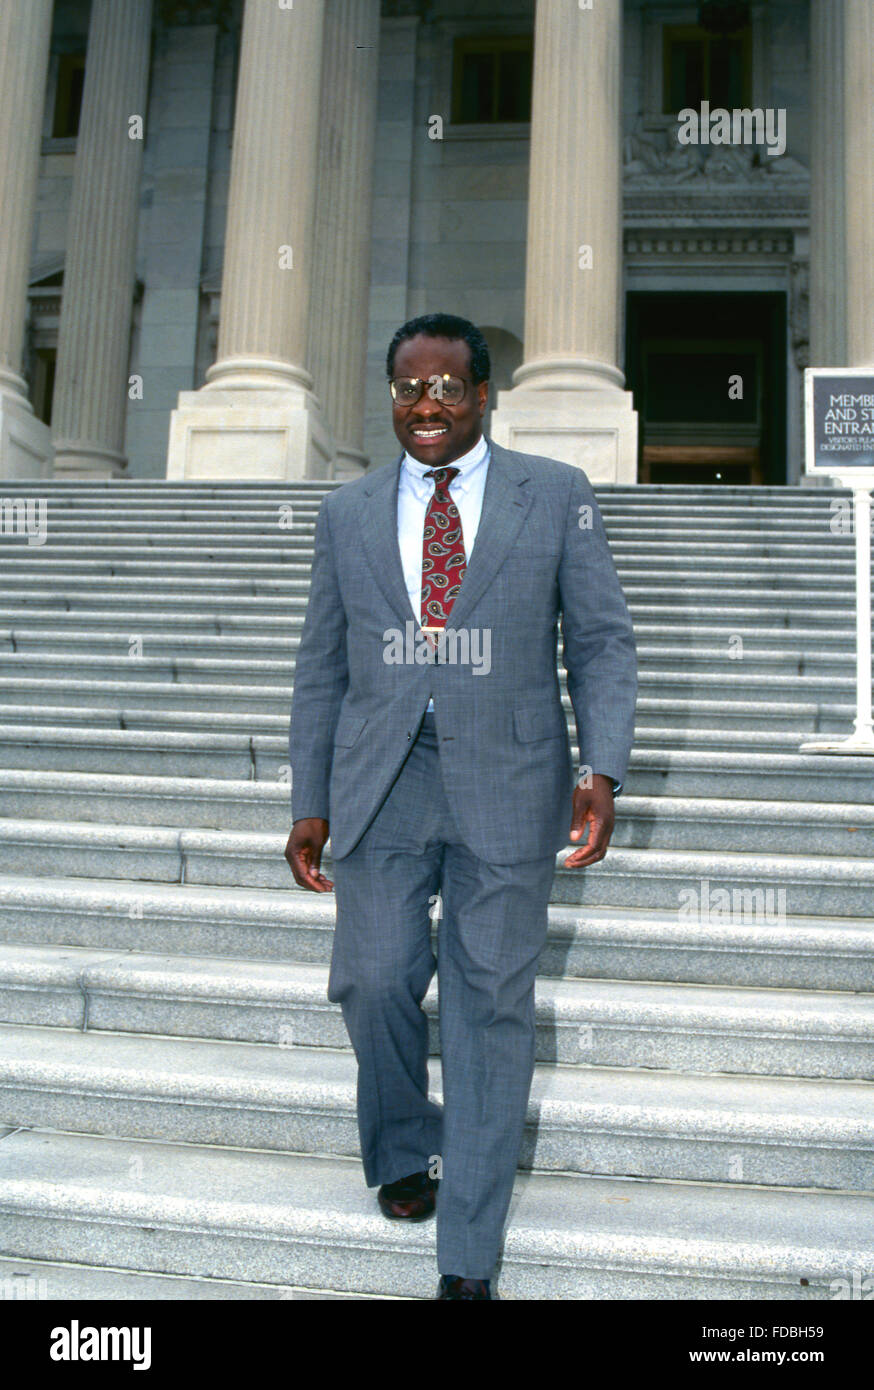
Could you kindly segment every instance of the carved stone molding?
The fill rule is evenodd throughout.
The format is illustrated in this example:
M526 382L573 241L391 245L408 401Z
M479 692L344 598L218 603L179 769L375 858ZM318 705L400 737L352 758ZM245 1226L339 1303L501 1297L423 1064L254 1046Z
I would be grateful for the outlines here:
M697 144L683 145L678 142L676 122L653 124L639 115L623 137L623 176L627 188L673 186L706 185L717 191L728 185L748 184L752 190L770 186L806 188L809 184L809 171L801 162L786 154L772 157L755 144Z
M44 326L47 324L56 330L60 317L63 292L61 287L35 287L29 290L28 298L30 322L34 325Z
M692 256L715 257L748 256L752 255L785 257L793 253L794 237L791 231L750 230L732 229L723 231L696 231L626 230L624 240L625 255L648 256L677 256L685 259Z
M772 158L756 145L679 145L674 124L659 126L639 115L623 137L623 181L625 222L659 226L740 223L746 225L779 221L783 226L805 226L809 216L809 170L789 154Z
M665 186L644 190L624 189L624 224L629 227L653 227L668 231L683 227L702 228L747 227L757 225L801 229L809 224L809 194L798 190L779 192L773 188L762 191L741 187L717 189L705 187L693 189L686 185L680 188Z

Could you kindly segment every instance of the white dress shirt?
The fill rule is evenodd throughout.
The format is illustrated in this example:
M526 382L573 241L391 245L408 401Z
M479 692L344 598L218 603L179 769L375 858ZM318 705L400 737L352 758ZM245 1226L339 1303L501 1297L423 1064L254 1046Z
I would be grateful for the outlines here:
M406 587L415 621L420 624L424 525L428 505L434 494L434 480L424 476L435 467L417 460L405 451L399 475L397 512L399 549ZM458 469L458 473L449 486L449 493L459 512L466 558L469 563L479 524L489 459L488 441L482 436L468 453L443 466Z
M399 474L397 512L398 542L404 578L412 612L418 626L421 621L421 606L423 539L426 512L434 491L434 480L424 475L436 465L420 462L405 451ZM449 493L459 512L466 558L469 563L479 525L490 456L488 441L482 435L469 452L443 466L460 470L449 485ZM433 701L429 701L428 711L434 710Z

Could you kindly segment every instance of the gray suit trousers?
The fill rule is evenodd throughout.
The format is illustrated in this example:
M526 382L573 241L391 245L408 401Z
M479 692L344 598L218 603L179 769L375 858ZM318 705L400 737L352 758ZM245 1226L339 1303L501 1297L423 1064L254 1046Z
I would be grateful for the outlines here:
M538 957L546 938L548 902L555 869L554 855L498 865L479 858L467 848L450 811L444 787L434 717L426 714L410 751L377 814L353 850L333 863L337 914L328 996L340 1004L358 1063L358 1122L366 1183L373 1187L428 1168L441 1177L437 1205L438 1272L487 1279L494 1271L513 1187L534 1065L535 1041L534 986ZM443 1089L443 1108L428 1099L428 1027L421 1004L437 966ZM438 892L441 896L436 960L430 937Z

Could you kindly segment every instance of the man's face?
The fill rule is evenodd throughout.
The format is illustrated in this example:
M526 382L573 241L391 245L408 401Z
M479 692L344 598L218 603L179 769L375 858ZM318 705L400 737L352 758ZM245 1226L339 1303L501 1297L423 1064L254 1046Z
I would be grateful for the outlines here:
M420 335L402 342L395 353L393 376L416 378L429 383L431 378L449 375L463 379L467 385L461 402L453 405L430 393L427 385L419 400L410 406L393 402L393 425L398 440L413 458L434 468L448 464L473 448L482 434L481 423L488 399L488 383L472 384L470 372L470 349L465 341Z

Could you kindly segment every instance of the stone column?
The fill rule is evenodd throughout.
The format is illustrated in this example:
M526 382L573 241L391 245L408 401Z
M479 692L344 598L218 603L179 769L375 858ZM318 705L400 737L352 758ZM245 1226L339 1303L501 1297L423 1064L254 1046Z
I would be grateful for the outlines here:
M363 451L365 415L364 404L368 320L380 13L379 0L333 0L326 12L320 127L318 203L316 213L314 292L310 308L310 360L316 387L336 449L333 475L338 478L355 477L368 463Z
M314 221L325 0L306 0L287 9L273 0L247 0L244 15L224 257L218 355L200 392L182 392L171 420L167 477L209 478L326 476L333 452L306 364L310 290L313 280Z
M226 139L227 119L215 99L219 45L221 0L189 7L164 0L153 40L149 133L149 191L148 232L138 260L145 291L139 313L136 370L144 376L143 398L128 401L126 443L131 468L140 476L165 475L168 422L180 392L194 390L201 303L201 288L210 181L210 149L212 141ZM213 125L225 121L221 135L213 135Z
M556 457L583 467L594 481L636 481L637 418L619 366L622 319L621 110L621 46L622 0L598 0L591 9L581 8L577 0L538 0L536 11L526 279L525 357L514 375L514 389L500 393L492 422L492 437L505 445Z
M810 14L811 81L810 85L811 139L810 204L810 365L816 367L847 365L847 306L846 223L844 167L844 0L812 0Z
M874 369L874 6L870 0L845 0L845 110L844 134L846 206L846 239L847 365Z
M127 404L131 322L135 278L142 156L150 58L152 0L93 0L86 60L86 72L68 228L53 417L56 476L113 477L125 469L124 434Z
M32 234L53 5L51 0L8 0L0 6L0 225L0 441L0 478L46 477L51 475L51 434L47 427L35 418L21 373Z

